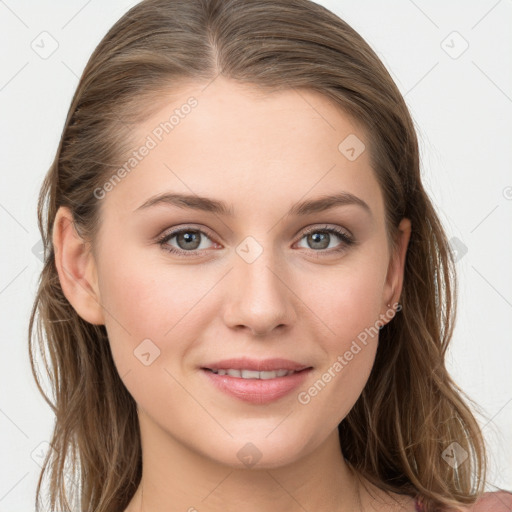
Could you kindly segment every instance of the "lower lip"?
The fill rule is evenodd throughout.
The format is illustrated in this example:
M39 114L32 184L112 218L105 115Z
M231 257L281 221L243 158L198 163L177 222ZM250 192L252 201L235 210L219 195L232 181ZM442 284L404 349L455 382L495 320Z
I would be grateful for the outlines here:
M224 375L218 375L209 370L201 369L216 387L230 395L249 403L256 404L265 404L280 399L302 384L309 374L311 367L284 377L278 377L271 379L246 379Z

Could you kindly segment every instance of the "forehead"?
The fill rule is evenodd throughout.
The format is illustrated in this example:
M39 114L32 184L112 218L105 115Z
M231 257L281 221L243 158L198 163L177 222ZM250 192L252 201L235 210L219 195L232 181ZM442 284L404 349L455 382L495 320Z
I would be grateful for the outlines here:
M244 210L267 207L271 204L293 204L302 198L341 191L364 197L365 201L381 207L381 194L370 163L367 137L363 128L341 110L333 101L317 92L303 89L289 89L270 92L257 87L219 77L209 84L192 84L156 98L154 113L132 131L133 145L132 153L126 155L123 163L127 171L109 195L109 202L116 201L118 207L132 212L153 194L170 191L220 197L234 206L235 216Z

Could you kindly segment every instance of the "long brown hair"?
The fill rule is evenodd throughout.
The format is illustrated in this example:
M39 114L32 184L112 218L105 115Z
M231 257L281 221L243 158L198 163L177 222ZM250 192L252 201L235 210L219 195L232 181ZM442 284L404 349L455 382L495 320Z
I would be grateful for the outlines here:
M102 39L86 66L71 103L56 156L40 190L38 220L44 246L44 264L29 324L29 351L34 379L57 417L50 450L40 475L35 501L38 510L44 474L49 473L50 507L69 508L72 494L80 511L117 512L127 507L141 479L141 444L135 402L123 384L113 362L105 326L89 324L78 315L63 294L55 265L51 231L58 207L65 206L72 211L77 231L92 242L100 221L99 202L93 192L109 178L131 144L130 126L149 116L159 94L187 82L208 83L219 75L272 92L281 89L307 89L321 93L368 130L372 166L384 193L388 230L392 236L403 216L411 220L412 232L406 259L401 312L381 330L375 363L368 381L357 403L338 427L344 457L362 475L382 489L422 498L426 512L473 503L484 489L486 458L482 434L463 393L450 378L445 366L445 354L452 335L456 306L456 280L454 263L445 232L421 182L418 145L414 125L401 94L381 61L359 34L333 13L309 0L144 0L125 14ZM53 400L45 394L37 370L32 338L36 324L39 350L52 386ZM448 464L441 454L454 442L469 455L461 465ZM70 492L74 478L77 492Z

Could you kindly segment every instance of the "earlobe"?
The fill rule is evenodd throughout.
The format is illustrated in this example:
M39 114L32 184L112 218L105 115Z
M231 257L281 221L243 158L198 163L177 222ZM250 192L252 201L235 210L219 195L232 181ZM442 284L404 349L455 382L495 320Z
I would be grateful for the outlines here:
M55 256L55 262L61 285L64 294L77 313L85 320L91 324L104 325L104 317L98 285L97 271L93 256L87 243L80 237L75 228L70 210L65 207L60 207L56 215L53 227L53 241Z
M411 234L411 221L407 218L403 218L399 224L398 229L396 245L396 249L390 260L386 281L383 299L383 308L387 311L389 310L388 303L394 309L393 304L400 302L400 296L402 291L405 265L407 250Z

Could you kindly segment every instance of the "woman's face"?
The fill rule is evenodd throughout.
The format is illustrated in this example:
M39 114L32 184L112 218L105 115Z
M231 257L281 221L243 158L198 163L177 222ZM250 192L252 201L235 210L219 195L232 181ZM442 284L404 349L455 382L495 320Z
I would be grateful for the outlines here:
M377 349L377 327L393 318L393 304L399 298L408 230L402 223L402 249L393 258L386 233L383 196L370 165L367 136L325 98L313 92L289 90L268 95L219 77L206 88L191 86L171 95L163 108L135 130L137 140L124 168L98 191L102 220L90 276L98 301L98 317L106 325L117 370L138 405L140 418L164 439L222 463L238 466L257 460L261 468L283 465L312 452L329 438L357 400L369 376ZM213 369L267 370L262 374L245 373L214 374ZM271 369L307 368L280 378ZM186 195L187 199L165 199L165 194ZM316 201L335 195L337 200Z

